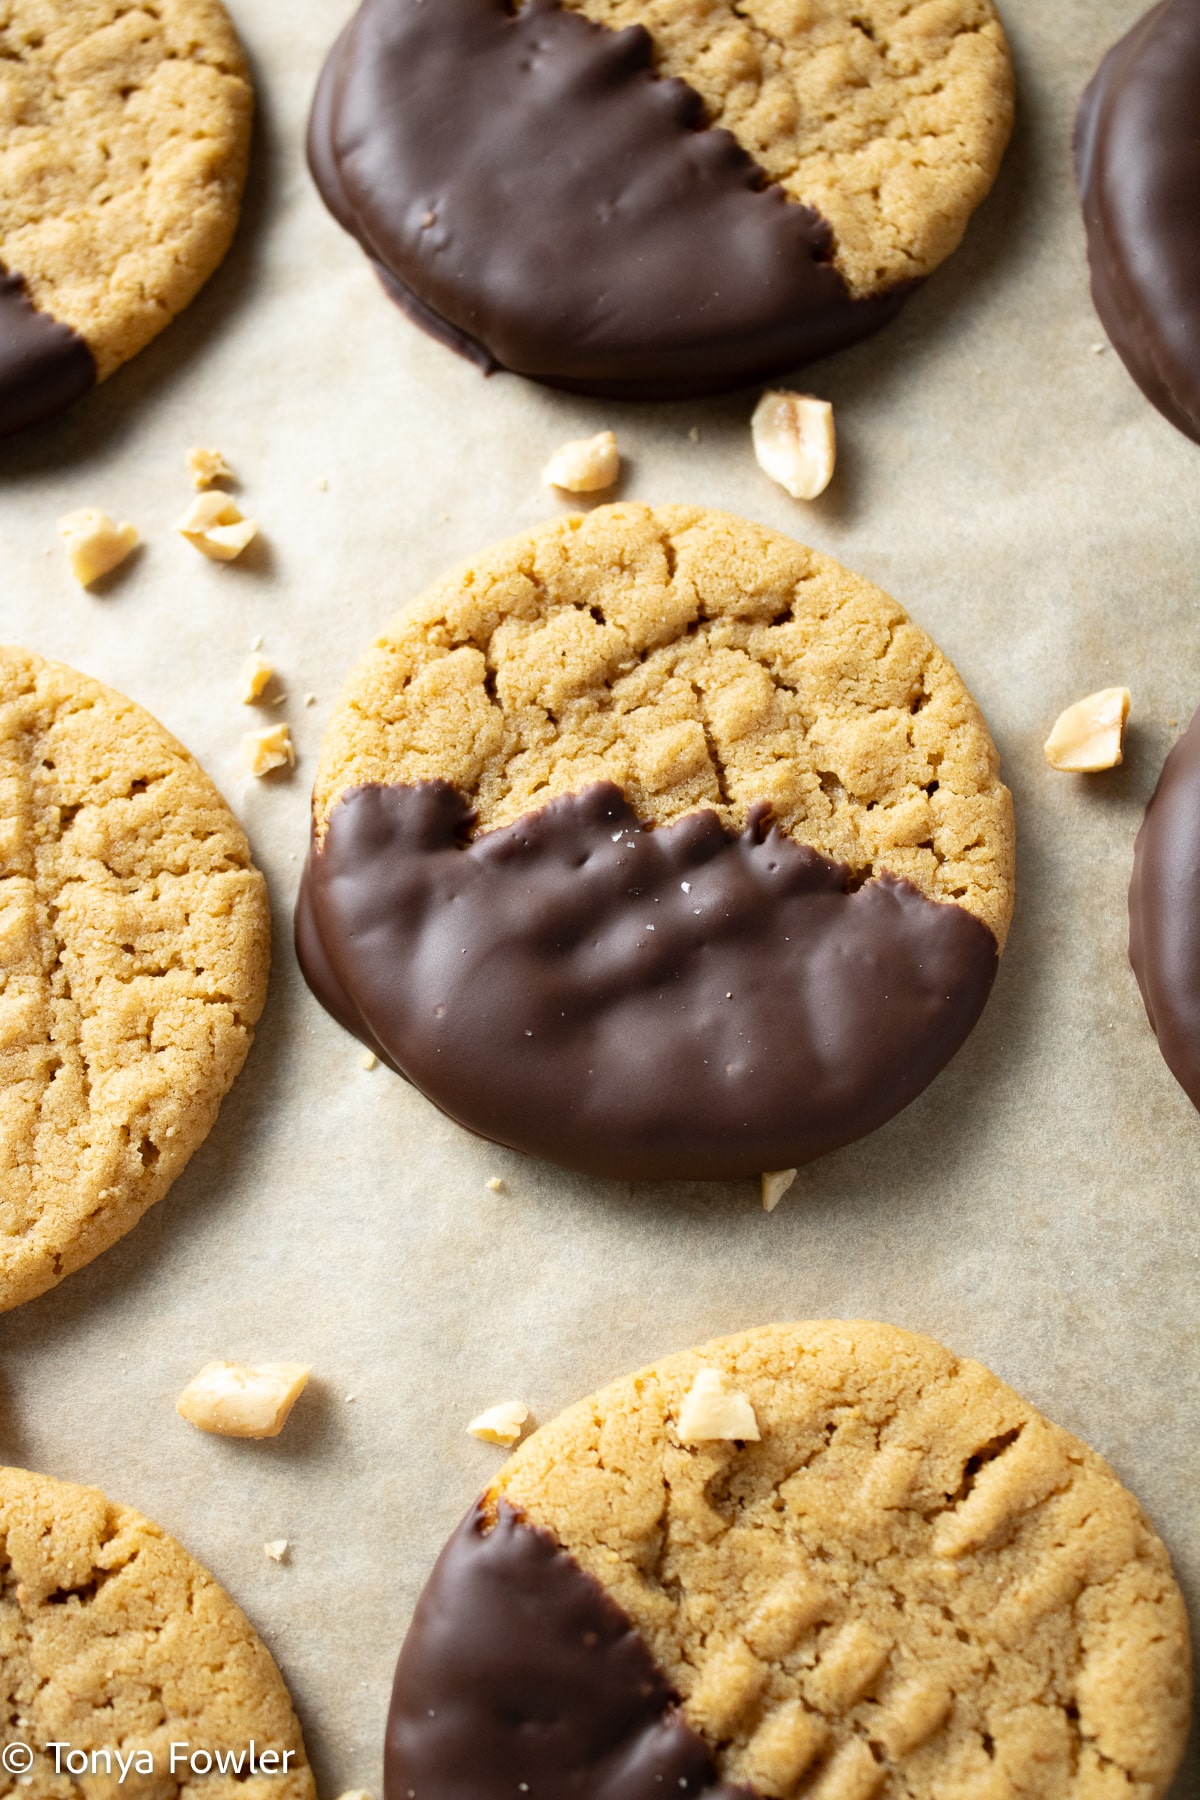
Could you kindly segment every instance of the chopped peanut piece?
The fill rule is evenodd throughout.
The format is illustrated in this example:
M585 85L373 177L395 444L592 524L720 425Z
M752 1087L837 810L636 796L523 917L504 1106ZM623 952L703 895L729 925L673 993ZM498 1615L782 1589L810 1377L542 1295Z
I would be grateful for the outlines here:
M360 1063L364 1070L371 1071L377 1066L378 1059L375 1053L368 1049L362 1052L359 1059Z
M243 666L241 680L242 684L241 699L244 704L252 704L259 700L274 675L273 665L260 654L256 653L249 658Z
M268 1558L278 1563L286 1561L289 1544L287 1539L279 1539L265 1542L263 1547L265 1553Z
M288 726L283 723L243 736L243 748L246 765L252 775L261 778L273 770L285 766L295 766L296 758Z
M745 1394L733 1387L723 1371L702 1365L697 1371L691 1387L681 1404L677 1424L680 1441L685 1444L717 1440L759 1441L761 1435L751 1402Z
M505 1191L505 1184L502 1178L493 1176L486 1181L486 1188L493 1193L500 1193Z
M764 1172L761 1177L762 1205L768 1213L772 1212L795 1181L798 1170L794 1169L772 1172Z
M358 1789L360 1790L348 1790L339 1796L337 1800L374 1800L374 1796L367 1790Z
M195 447L188 452L187 463L195 488L199 490L207 489L217 482L232 480L234 475L221 452L211 448Z
M176 529L199 551L213 560L224 561L232 560L242 553L258 532L257 522L244 517L232 499L220 492L206 492L197 496L187 511L176 523Z
M620 457L614 432L603 431L588 439L573 440L564 444L551 456L542 473L543 483L574 493L598 491L612 486L617 479L620 467Z
M1047 762L1055 769L1066 772L1096 772L1120 765L1123 757L1123 733L1130 707L1129 689L1115 687L1099 691L1075 703L1060 714L1044 746Z
M480 1440L504 1446L510 1446L516 1442L529 1415L528 1408L516 1401L508 1401L495 1405L473 1419L466 1428L469 1433Z
M260 1439L278 1435L309 1378L310 1367L290 1362L269 1363L253 1367L223 1360L206 1365L181 1393L175 1406L179 1414L201 1430L225 1436Z
M72 574L81 585L87 586L109 573L125 560L139 542L139 534L131 523L116 524L105 512L96 508L84 508L66 515L58 521L57 528L67 548Z
M835 469L836 443L832 405L818 398L789 391L767 391L761 398L750 421L755 457L763 471L795 499L815 499L827 488Z

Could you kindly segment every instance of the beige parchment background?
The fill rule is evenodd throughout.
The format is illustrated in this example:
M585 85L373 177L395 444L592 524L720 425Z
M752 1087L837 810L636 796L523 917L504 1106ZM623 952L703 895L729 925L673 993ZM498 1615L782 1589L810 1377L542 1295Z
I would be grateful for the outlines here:
M377 1792L390 1669L416 1593L442 1540L501 1457L462 1429L485 1404L521 1396L540 1419L615 1375L709 1336L772 1319L870 1315L929 1332L984 1362L1110 1459L1164 1534L1199 1619L1200 1507L1197 1503L1200 1120L1159 1059L1125 956L1125 896L1133 837L1163 756L1200 699L1200 453L1150 409L1103 340L1090 304L1068 149L1073 107L1102 50L1142 11L1142 0L1002 0L1019 70L1019 127L998 184L958 254L884 334L802 378L836 404L842 461L828 496L805 508L768 483L750 455L751 396L641 408L553 395L505 375L488 380L419 333L386 303L360 253L323 212L301 159L304 118L321 57L350 8L343 0L232 0L259 78L260 122L243 226L230 259L183 320L67 418L0 448L0 637L72 663L140 700L196 752L240 813L271 886L276 936L270 997L255 1047L210 1139L168 1197L123 1244L48 1296L0 1320L0 1451L6 1459L103 1487L176 1533L246 1607L291 1682L325 1800L354 1784ZM620 496L719 505L807 539L891 590L955 660L987 713L1018 808L1019 884L1015 927L985 1019L949 1071L889 1128L807 1170L772 1217L751 1185L621 1186L576 1178L469 1138L382 1068L371 1072L302 985L289 938L319 734L342 677L388 614L455 560L564 508L537 480L550 448L612 425L629 460ZM212 1356L310 1360L315 1381L279 1441L258 1445L202 1437L175 1416L172 1400L189 1375ZM262 549L226 569L206 564L169 528L190 494L183 456L192 443L217 444L242 476L241 502L263 525ZM1047 771L1040 743L1064 703L1110 682L1132 687L1134 721L1122 770L1072 779ZM283 676L299 769L258 785L240 775L240 735L259 721L236 698L239 665L257 633ZM92 503L139 524L147 546L102 595L73 585L53 525L61 512ZM287 1566L266 1560L264 1539L293 1543ZM1195 1755L1172 1794L1200 1795Z

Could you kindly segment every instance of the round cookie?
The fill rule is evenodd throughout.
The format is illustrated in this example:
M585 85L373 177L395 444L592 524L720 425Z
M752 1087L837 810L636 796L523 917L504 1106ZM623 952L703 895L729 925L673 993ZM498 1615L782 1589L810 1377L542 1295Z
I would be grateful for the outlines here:
M269 920L265 887L236 819L196 760L138 705L87 677L18 649L0 649L0 963L0 1311L34 1297L117 1241L167 1190L215 1122L219 1105L245 1058L263 1004L269 963Z
M1075 161L1086 229L1093 300L1106 331L1132 376L1154 406L1188 437L1200 442L1200 141L1195 130L1196 95L1200 88L1200 14L1192 0L1162 0L1108 53L1082 99L1075 128Z
M315 1790L298 1722L279 1670L240 1609L181 1545L138 1513L108 1501L100 1491L13 1468L0 1469L0 1659L6 1743L32 1752L20 1791L32 1800L59 1800L66 1794L203 1795L219 1800L314 1800ZM252 1738L257 1766L251 1772L247 1759Z
M957 247L971 213L991 187L1012 126L1012 76L1006 43L991 0L945 0L916 8L901 0L531 0L517 9L500 0L365 0L326 61L309 126L309 163L328 208L370 255L389 293L421 326L478 362L579 391L638 398L715 392L788 369L863 337L893 317L909 290Z
M248 69L230 20L219 0L8 0L0 20L0 437L59 412L134 355L191 301L225 255L235 229L248 158L253 101Z
M297 944L308 981L331 1013L457 1120L482 1136L594 1173L622 1178L726 1178L794 1167L885 1122L931 1080L969 1032L988 994L1013 904L1012 808L984 722L954 669L892 599L826 558L760 526L699 508L623 505L560 521L504 543L446 577L395 621L351 676L326 730L314 794L314 835L297 914Z
M1197 918L1196 896L1200 888L1200 712L1196 713L1182 739L1169 752L1136 840L1129 894L1129 957L1164 1060L1195 1106L1200 1107L1200 922Z
M1191 1701L1187 1618L1165 1548L1106 1462L982 1368L926 1338L874 1322L774 1325L711 1343L617 1381L538 1430L518 1449L447 1546L423 1594L398 1662L388 1727L385 1800L570 1793L582 1800L654 1800L679 1791L716 1800L998 1800L1162 1797L1183 1750Z

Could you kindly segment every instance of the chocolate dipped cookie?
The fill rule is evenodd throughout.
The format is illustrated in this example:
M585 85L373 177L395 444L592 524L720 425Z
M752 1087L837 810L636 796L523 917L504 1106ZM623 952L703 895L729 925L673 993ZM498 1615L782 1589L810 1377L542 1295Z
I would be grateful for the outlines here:
M242 1066L264 1001L269 961L269 919L265 884L234 815L193 757L151 716L127 698L62 665L10 648L0 649L0 791L3 795L0 880L0 1311L44 1292L114 1243L166 1192L212 1127L222 1099Z
M328 208L370 256L388 292L417 323L488 370L500 367L570 390L631 397L682 396L733 387L803 363L865 336L894 316L908 291L953 251L994 178L1012 126L1012 74L993 0L946 0L913 8L903 0L751 0L524 0L365 0L328 57L312 110L308 160Z
M113 373L188 304L225 255L236 226L249 149L253 97L247 67L231 22L219 0L160 0L144 5L118 0L9 0L0 18L0 437L49 418Z
M1152 404L1189 437L1200 442L1200 138L1196 126L1200 73L1200 11L1192 0L1160 0L1106 56L1081 102L1075 129L1075 163L1086 229L1093 300L1107 334L1125 365Z
M0 1469L0 1697L4 1720L4 1791L38 1800L123 1795L241 1800L316 1800L298 1720L278 1668L240 1609L183 1547L149 1520L98 1491L12 1467Z
M563 520L502 544L446 577L393 623L351 676L326 730L314 794L312 838L297 914L297 947L308 982L331 1013L456 1120L482 1136L596 1174L624 1178L729 1178L794 1167L883 1124L921 1091L959 1047L984 1006L1010 919L1013 893L1013 814L986 726L953 667L891 598L826 558L758 525L697 508L625 505Z
M1168 755L1135 842L1133 869L1129 891L1129 955L1150 1023L1166 1063L1195 1106L1200 1107L1200 920L1197 915L1197 895L1200 891L1200 711Z
M1184 1749L1191 1696L1186 1611L1165 1548L1107 1463L979 1365L888 1324L825 1322L761 1328L666 1359L583 1400L525 1441L448 1543L424 1589L398 1660L387 1732L385 1800L499 1800L514 1793L594 1800L661 1800L668 1792L715 1800L1084 1800L1160 1800Z

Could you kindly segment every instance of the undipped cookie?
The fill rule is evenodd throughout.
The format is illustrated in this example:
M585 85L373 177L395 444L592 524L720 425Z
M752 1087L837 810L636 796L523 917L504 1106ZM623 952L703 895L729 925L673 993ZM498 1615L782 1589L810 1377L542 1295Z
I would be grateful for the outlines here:
M13 1747L30 1756L21 1783L4 1789L37 1800L61 1800L65 1795L206 1796L208 1800L314 1800L315 1791L298 1722L279 1670L241 1610L180 1544L138 1513L109 1501L100 1491L13 1468L0 1469L0 1660L6 1772L20 1771Z
M1106 1462L977 1364L888 1324L830 1322L768 1327L711 1343L614 1383L539 1430L514 1454L446 1547L422 1596L398 1662L388 1726L385 1800L504 1800L516 1793L593 1800L661 1800L675 1794L724 1800L1159 1800L1182 1754L1191 1702L1186 1611L1165 1548ZM736 1439L703 1393L718 1394L742 1435Z
M0 650L0 1311L43 1292L116 1241L164 1194L214 1124L221 1100L244 1062L264 999L270 955L266 890L239 824L196 760L140 706L72 669L12 648Z
M988 995L1013 904L1012 807L984 721L953 667L891 598L823 556L759 526L703 509L627 505L560 521L499 545L442 580L387 630L350 678L327 728L315 787L313 837L297 918L297 942L308 981L331 1012L459 1122L485 1137L600 1175L723 1178L794 1167L883 1123L923 1089L965 1039Z
M892 318L910 289L951 253L994 178L1012 126L1012 79L1007 46L990 0L532 0L365 0L327 59L310 121L309 160L326 205L369 254L392 297L427 330L477 361L575 390L638 397L712 392L792 367L864 336Z
M0 11L0 436L52 416L115 371L188 304L225 255L235 228L247 163L253 102L247 66L229 17L218 0L10 0Z
M1200 442L1200 139L1196 127L1200 71L1200 10L1192 0L1161 0L1108 52L1081 102L1075 130L1075 160L1085 222L1094 303L1112 343L1145 395L1180 430Z

